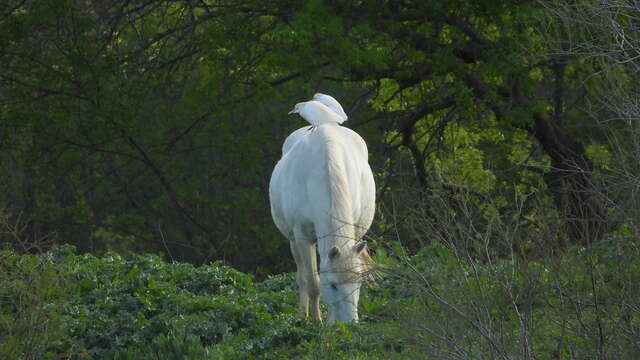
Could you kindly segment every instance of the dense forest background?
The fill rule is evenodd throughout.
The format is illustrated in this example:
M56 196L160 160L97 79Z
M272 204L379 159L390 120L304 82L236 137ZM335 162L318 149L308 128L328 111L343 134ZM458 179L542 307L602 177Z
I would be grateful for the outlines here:
M640 2L633 0L422 0L327 0L3 0L0 9L0 358L15 359L529 359L635 359L640 351L640 89ZM306 123L299 117L286 115L295 103L309 99L316 91L336 96L350 117L345 124L366 139L376 180L377 213L366 239L377 265L373 282L364 286L359 306L360 323L316 326L297 315L293 260L286 240L271 223L267 186L286 136Z
M415 252L438 237L423 227L449 215L454 219L470 211L478 226L468 236L485 233L496 215L518 224L511 246L492 250L543 255L540 249L592 244L637 235L638 189L637 93L638 7L634 1L574 1L546 3L534 1L287 1L129 0L125 1L59 0L10 0L0 5L0 174L3 240L26 252L45 250L53 244L72 243L82 252L161 253L166 259L197 263L222 260L242 271L274 273L293 269L288 245L271 222L266 188L285 136L305 124L302 119L285 115L294 104L322 91L337 97L350 117L346 124L366 138L377 183L378 213L371 234L372 249L401 239L405 248ZM464 194L465 206L454 197Z

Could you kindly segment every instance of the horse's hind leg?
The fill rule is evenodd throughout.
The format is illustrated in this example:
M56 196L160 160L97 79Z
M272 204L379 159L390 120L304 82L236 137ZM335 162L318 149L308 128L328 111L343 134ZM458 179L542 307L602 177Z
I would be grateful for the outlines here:
M311 313L312 319L316 322L321 322L320 307L319 303L320 297L320 287L316 255L316 245L312 238L305 235L298 227L294 228L295 244L292 243L291 247L296 261L298 271L296 278L299 287L300 295L300 309L303 314L307 315Z
M302 258L298 250L298 246L296 245L295 241L290 241L290 245L291 251L295 260L297 269L296 276L296 282L298 286L299 298L299 309L303 316L307 317L309 310L309 297L307 289L305 271L306 273L306 267L303 262Z

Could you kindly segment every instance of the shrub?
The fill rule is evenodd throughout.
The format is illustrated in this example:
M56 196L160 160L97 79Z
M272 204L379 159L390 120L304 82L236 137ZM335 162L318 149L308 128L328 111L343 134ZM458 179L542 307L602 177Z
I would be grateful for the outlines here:
M234 270L220 263L198 267L180 263L169 264L152 255L139 256L126 260L112 252L98 258L91 255L77 255L72 247L64 246L42 255L17 255L11 252L2 253L3 282L0 291L2 303L2 358L50 358L69 357L77 359L114 358L226 358L280 358L281 354L304 352L311 340L317 336L317 328L297 315L297 297L292 274L273 276L254 286L251 276Z
M62 247L41 255L18 255L10 251L0 252L0 336L0 359L281 359L285 358L318 359L466 358L471 359L500 358L588 358L596 354L632 359L639 350L633 336L639 332L640 248L632 238L625 238L596 246L590 249L575 247L553 257L526 260L520 257L486 258L471 256L453 243L432 242L412 257L407 256L398 245L390 255L380 248L376 259L385 266L375 286L362 288L360 323L317 326L298 316L294 274L280 274L255 284L251 277L219 263L198 267L179 263L170 264L153 255L138 256L127 260L111 252L99 258L89 255L77 255L72 247Z
M0 359L45 359L65 355L68 351L58 351L58 347L65 347L65 336L63 328L63 312L69 299L66 291L68 283L58 272L58 268L49 266L41 257L30 255L19 255L7 250L1 250L0 255L0 323Z
M378 341L389 349L399 349L403 357L423 357L437 359L477 359L500 358L507 359L606 358L633 359L640 350L637 340L640 321L640 246L635 238L611 238L588 248L575 246L548 256L529 259L520 254L504 257L479 256L454 242L432 242L414 256L398 254L394 263L388 266L371 299L375 302L384 301L384 310L370 315L372 324L368 332L378 332ZM368 304L364 305L376 309L376 305Z

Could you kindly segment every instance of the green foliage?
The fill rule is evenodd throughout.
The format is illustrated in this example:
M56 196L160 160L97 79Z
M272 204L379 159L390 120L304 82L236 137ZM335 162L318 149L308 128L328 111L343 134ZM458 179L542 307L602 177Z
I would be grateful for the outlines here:
M540 360L561 357L588 358L594 353L632 359L639 350L630 335L638 330L640 289L636 280L640 275L640 248L632 238L617 238L614 243L603 243L591 249L573 248L560 255L525 260L520 257L484 258L473 256L454 244L431 243L414 256L407 257L400 246L386 251L380 248L375 258L383 267L375 286L363 287L360 305L361 323L314 326L297 315L294 274L282 274L254 283L251 277L218 263L197 267L183 263L167 264L154 255L139 256L127 261L113 252L99 258L89 255L77 255L72 247L66 246L42 255L18 255L8 250L2 253L0 354L3 358L142 359L270 359L292 358L313 359L385 359L415 357L451 358L452 351L469 359L504 357L517 358L535 354Z
M377 199L389 203L389 194L410 185L422 193L445 185L474 192L506 205L511 194L547 196L542 213L560 213L573 208L560 193L568 190L578 197L586 191L552 181L570 164L582 164L583 184L591 184L591 159L597 167L606 167L612 150L600 137L593 138L586 111L594 104L582 96L591 89L594 70L587 61L559 56L544 37L544 6L520 1L363 1L357 2L272 0L268 1L172 2L153 0L140 3L111 0L98 2L6 0L0 12L0 43L3 72L0 82L0 167L2 171L0 204L13 214L26 213L35 228L44 228L87 253L163 253L167 258L199 264L221 258L241 270L265 275L294 269L287 245L270 220L267 183L285 137L305 121L285 115L292 105L318 91L335 94L351 117L345 126L354 127L367 141L378 184L385 184ZM592 215L566 214L565 218L596 218L610 209ZM536 221L545 221L533 210L527 215Z
M279 337L289 337L287 326L291 322L294 310L293 305L274 301L282 297L276 292L260 294L254 290L250 276L238 272L220 264L214 264L198 267L183 263L168 264L154 256L139 256L134 259L126 261L116 254L110 253L99 259L89 255L79 256L69 253L65 254L53 253L52 258L70 267L65 275L76 285L72 290L75 300L71 302L65 327L71 338L77 339L80 356L111 358L123 350L122 356L128 356L150 343L150 354L166 351L178 353L183 350L194 349L193 356L202 354L200 347L230 342L245 344L248 354L276 345Z
M357 339L351 339L349 328L341 327L319 329L297 315L297 295L292 274L274 276L254 285L252 277L218 263L198 267L185 263L166 263L156 256L138 256L128 261L113 252L99 258L89 255L77 255L70 245L39 256L17 255L6 250L2 254L3 283L0 287L2 303L0 357L5 358L49 358L70 357L76 359L184 359L272 359L309 354L318 347L330 347L324 350L348 359L350 354L360 353L366 347L352 348ZM337 335L348 336L340 341L332 338Z
M252 20L234 9L217 8L215 15L201 8L191 9L177 3L155 3L135 4L113 1L91 4L72 1L8 2L0 23L3 63L11 74L2 80L3 95L0 110L3 154L2 167L8 171L2 182L4 190L0 202L18 213L24 210L35 224L55 224L55 231L84 251L125 253L140 251L169 253L180 259L199 263L228 254L226 259L245 269L266 268L271 257L279 258L286 246L269 219L263 191L283 136L274 136L264 125L276 117L270 108L271 115L246 109L243 99L255 96L255 78L264 83L290 73L272 65L252 75L255 52L263 51L263 44L246 42L273 24L267 16ZM290 101L275 111L280 119ZM238 27L238 23L251 23L252 27ZM269 85L261 91L274 91ZM283 269L291 264L283 261Z
M52 358L56 356L65 357L70 351L56 349L64 344L67 338L64 332L64 310L70 297L67 291L69 285L68 280L61 275L57 266L49 266L42 258L28 255L17 255L11 251L0 250L0 357L7 359L33 359Z
M401 349L403 357L420 356L441 359L456 358L451 351L467 359L504 358L526 358L533 354L539 359L568 358L590 358L594 355L633 359L639 347L629 335L638 329L640 314L636 309L640 288L630 279L639 277L640 249L636 241L617 239L617 245L607 244L591 250L575 248L562 255L539 260L503 259L492 261L479 261L462 254L463 250L436 244L426 247L415 257L405 259L401 256L389 264L379 284L364 301L363 307L372 310L368 315L368 333L379 333L378 341L390 349ZM372 301L380 306L383 311L377 311Z
M197 336L184 333L175 334L170 332L167 336L163 334L153 339L152 343L143 349L137 348L128 348L115 354L114 359L126 360L147 359L165 359L172 360L187 359L191 360L208 359L213 358L202 344Z

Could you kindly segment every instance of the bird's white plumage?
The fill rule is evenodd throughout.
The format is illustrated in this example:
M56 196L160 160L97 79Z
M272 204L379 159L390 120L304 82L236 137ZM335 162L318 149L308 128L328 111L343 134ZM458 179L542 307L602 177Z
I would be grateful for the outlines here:
M319 101L312 100L305 102L297 103L294 108L290 113L297 113L313 126L317 126L328 123L342 123L343 119L336 113L328 107Z
M345 122L348 118L340 103L334 98L332 96L320 93L315 93L313 99L314 100L320 102L331 109L343 120L338 123Z

